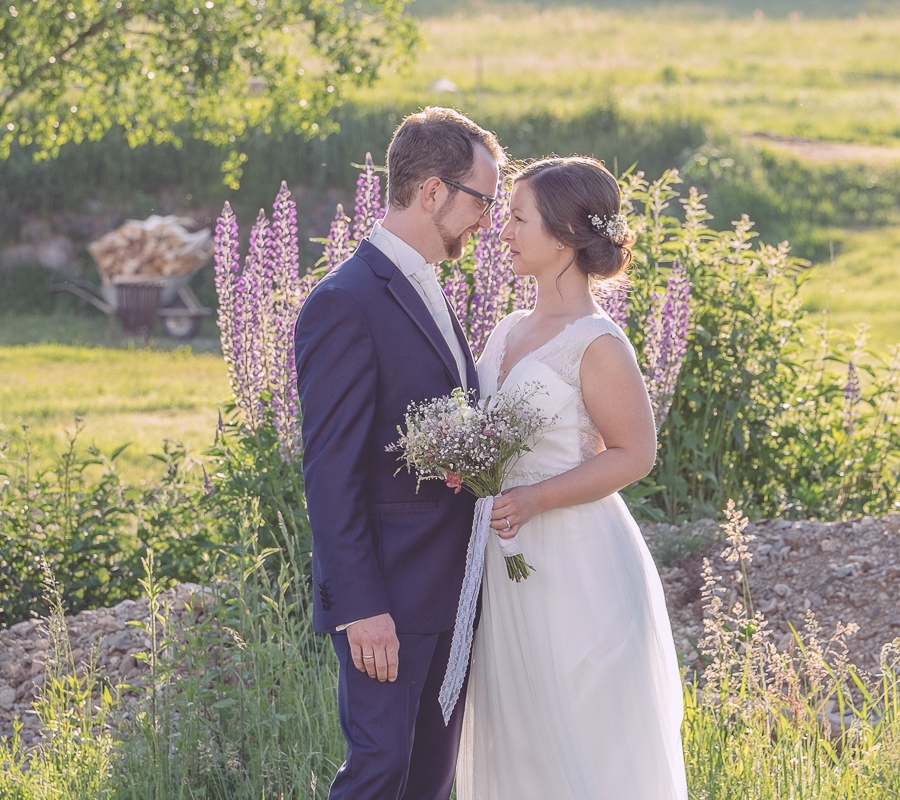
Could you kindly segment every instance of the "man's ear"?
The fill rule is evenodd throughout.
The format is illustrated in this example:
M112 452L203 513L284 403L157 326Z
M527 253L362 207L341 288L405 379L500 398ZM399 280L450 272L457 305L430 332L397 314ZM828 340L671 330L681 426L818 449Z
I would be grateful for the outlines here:
M422 205L423 209L432 214L438 206L440 193L444 183L437 177L430 177L423 182L420 188L419 200Z

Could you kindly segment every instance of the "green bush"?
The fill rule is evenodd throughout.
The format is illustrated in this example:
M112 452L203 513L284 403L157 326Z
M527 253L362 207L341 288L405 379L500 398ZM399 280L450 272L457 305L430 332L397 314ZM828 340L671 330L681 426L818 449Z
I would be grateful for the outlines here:
M292 553L292 568L309 579L311 567L312 534L307 517L302 473L299 462L286 461L279 451L279 441L271 421L266 421L254 431L239 421L231 407L232 421L226 424L221 419L215 444L209 452L212 473L208 485L208 505L213 508L226 542L240 542L241 522L250 506L258 507L259 513L255 528L259 546Z
M695 189L682 199L679 217L666 213L682 178L673 170L652 184L634 172L625 177L626 204L631 210L631 223L638 232L627 333L642 352L645 322L672 263L677 259L688 269L692 284L692 319L685 358L671 410L661 430L658 463L649 477L626 493L639 511L673 520L714 516L728 498L737 498L754 517L816 517L830 519L859 514L885 514L900 507L900 422L898 400L900 361L879 363L858 344L851 354L835 336L817 336L800 309L798 290L808 273L806 263L793 257L787 244L754 246L752 224L745 214L731 230L717 231L709 227L711 217Z
M16 442L7 442L6 450L21 449L20 459L7 461L0 472L0 542L0 625L7 625L31 616L48 614L49 609L44 591L44 562L60 585L61 599L69 613L116 603L139 594L143 560L151 549L156 555L159 578L168 584L196 579L208 551L218 543L218 533L207 510L202 507L202 491L190 474L184 448L168 441L158 458L166 464L167 472L158 484L148 487L125 486L114 467L123 446L107 456L92 447L83 452L76 444L84 423L77 421L75 431L54 467L34 473L27 433Z
M746 213L755 222L758 230L769 241L790 240L794 249L808 259L823 260L828 258L830 242L822 228L879 226L896 222L900 195L900 168L885 166L877 167L855 163L806 164L793 156L741 145L728 140L705 144L689 157L682 171L684 179L709 196L708 208L722 226Z

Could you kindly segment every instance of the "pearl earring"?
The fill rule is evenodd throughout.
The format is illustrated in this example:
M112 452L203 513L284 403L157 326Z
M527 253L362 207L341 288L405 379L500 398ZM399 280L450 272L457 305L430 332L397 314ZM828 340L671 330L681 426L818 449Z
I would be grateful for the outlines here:
M561 251L562 250L564 249L564 245L562 243L558 242L556 244L556 249Z

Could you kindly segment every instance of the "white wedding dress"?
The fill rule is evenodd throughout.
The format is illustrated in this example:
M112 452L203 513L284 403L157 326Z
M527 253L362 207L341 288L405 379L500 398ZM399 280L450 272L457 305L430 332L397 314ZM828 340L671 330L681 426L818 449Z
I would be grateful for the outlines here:
M686 800L687 792L680 732L683 709L682 685L660 578L638 527L618 493L601 500L542 513L521 528L519 536L526 560L536 571L520 584L509 580L497 542L491 537L487 545L481 620L475 636L457 778L457 800ZM545 385L546 393L530 401L557 418L534 448L520 459L503 488L534 483L575 467L599 451L601 439L585 408L580 387L580 363L589 344L600 335L611 334L630 345L622 331L603 311L570 324L564 331L515 365L500 388L497 384L508 332L527 312L515 312L498 323L477 366L482 397L532 381Z

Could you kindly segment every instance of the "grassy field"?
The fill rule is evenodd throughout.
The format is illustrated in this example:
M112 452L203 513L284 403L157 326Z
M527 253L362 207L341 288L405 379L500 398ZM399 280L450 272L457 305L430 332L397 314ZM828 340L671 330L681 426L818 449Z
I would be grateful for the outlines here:
M495 116L502 108L518 114L529 109L552 109L574 114L597 105L598 100L612 95L628 112L646 115L672 115L704 118L727 133L776 135L900 145L900 16L842 19L752 17L752 10L737 18L722 17L702 7L670 5L630 12L581 7L548 8L534 13L528 6L482 5L483 13L462 12L420 21L425 46L412 67L398 70L352 99L359 103L421 105L431 102L453 103L477 118L481 111ZM458 94L437 93L428 88L443 77L458 85Z
M0 348L0 440L13 439L6 457L14 458L22 452L17 435L23 422L29 426L29 435L40 461L45 462L49 455L62 449L67 432L74 428L75 415L85 417L86 427L81 437L82 445L95 444L107 453L126 442L131 444L118 459L120 472L131 481L146 479L159 474L163 466L149 454L160 452L163 441L168 438L184 442L196 453L211 445L217 418L217 407L229 398L224 362L209 344L209 352L197 352L187 347L161 349L114 340L115 346L86 346L82 344L36 344L8 346L9 330L30 330L46 324L46 319L5 315L0 326L4 341ZM67 340L87 341L98 332L81 318L57 317L41 338ZM62 328L62 336L53 337L53 327Z
M441 0L416 0L424 46L412 65L389 73L379 85L349 97L360 112L359 124L326 143L329 161L359 161L370 148L378 160L393 121L374 127L364 113L407 112L432 102L455 106L478 119L506 122L501 134L514 157L529 155L516 142L554 142L561 153L569 142L627 142L628 125L591 137L592 113L605 108L619 109L628 119L668 121L658 130L675 131L680 121L734 142L761 134L788 153L798 138L900 149L900 15L876 16L877 10L898 12L898 3L867 4L868 16L858 14L863 4L797 2L791 7L803 14L790 16L780 3L758 3L761 15L736 2L680 4L633 3L624 8L600 0L577 7L473 2L442 5ZM163 437L180 438L198 450L209 444L218 404L229 394L212 319L189 352L161 339L149 348L121 337L101 316L0 314L0 422L8 428L26 420L41 451L57 446L76 413L87 416L86 438L108 449L129 440L134 443L122 456L122 470L138 476L151 474L157 465L146 454L159 449ZM859 321L872 325L872 345L880 349L900 340L900 316L895 312L892 290L899 272L900 232L896 224L819 229L819 239L835 242L836 259L821 258L803 292L807 310L830 326L852 332ZM837 151L837 157L869 162L874 186L885 163L884 152L862 149ZM278 173L290 177L291 152L275 149ZM555 126L517 138L516 124L532 115L528 124ZM441 77L456 83L457 93L441 93L430 88ZM592 152L623 168L615 152ZM754 147L768 147L767 139L753 139ZM665 160L677 161L678 143ZM275 192L275 173L264 181Z
M900 316L897 305L897 281L900 274L900 227L886 227L878 230L862 231L836 231L836 239L842 242L843 252L838 253L832 263L817 264L810 279L803 287L804 306L813 321L819 321L831 328L852 332L858 323L867 323L871 330L870 345L884 354L890 345L900 345Z

